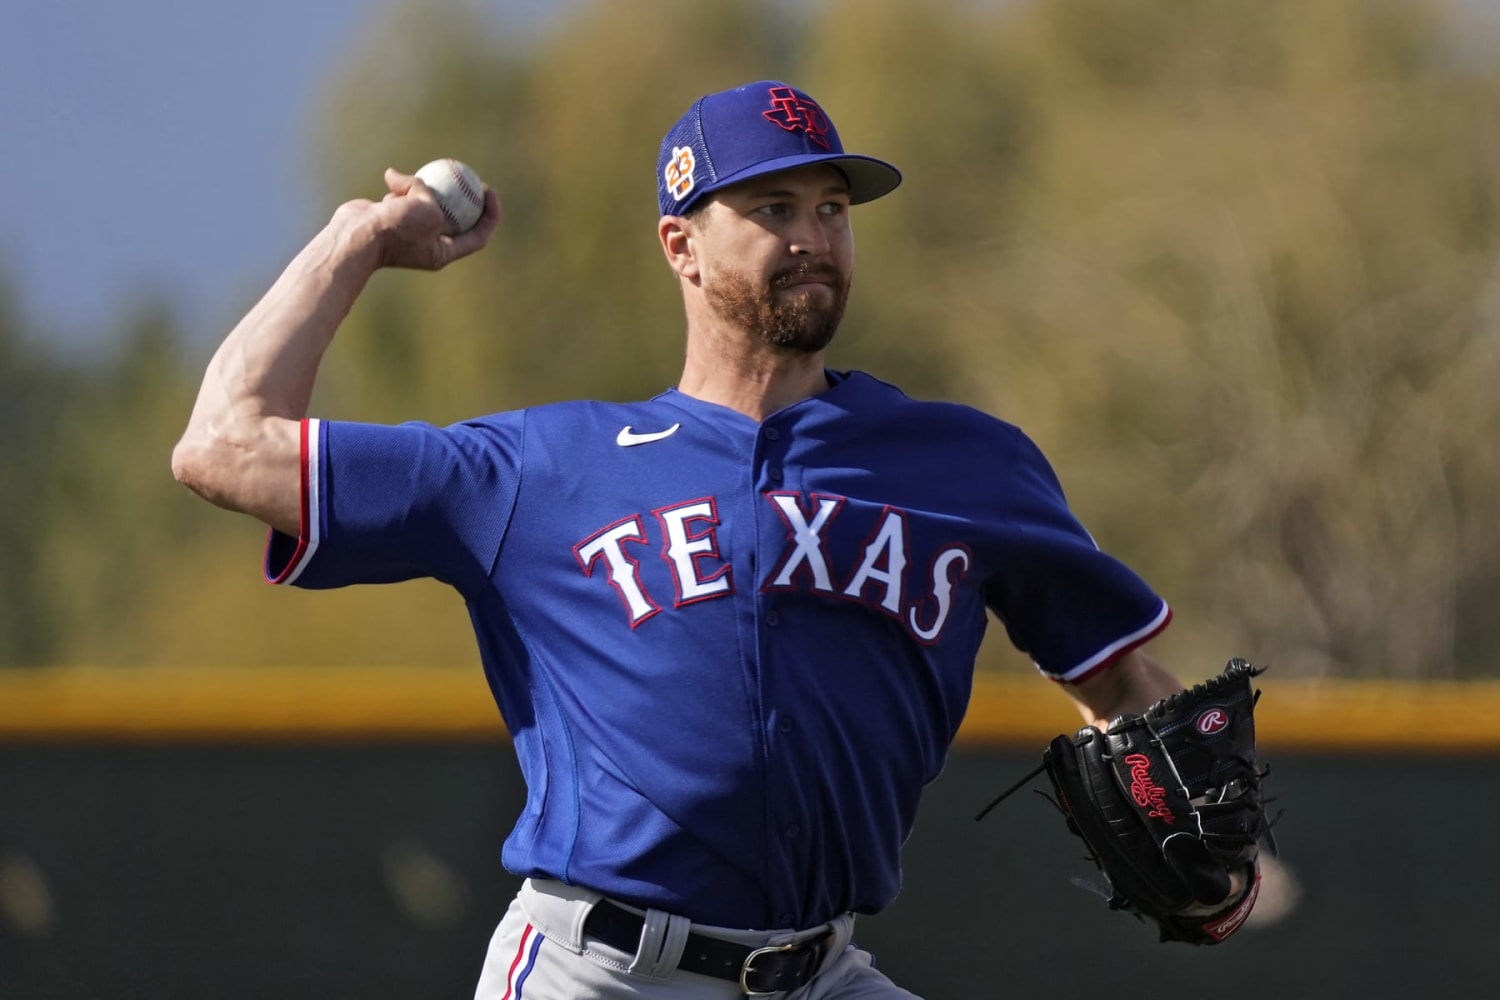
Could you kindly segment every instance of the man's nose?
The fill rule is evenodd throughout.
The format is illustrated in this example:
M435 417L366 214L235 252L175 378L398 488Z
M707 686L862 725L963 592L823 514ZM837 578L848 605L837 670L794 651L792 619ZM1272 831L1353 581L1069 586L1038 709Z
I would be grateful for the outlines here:
M790 249L793 254L799 256L812 256L826 254L830 250L831 242L824 227L822 217L815 212L801 218L792 235Z

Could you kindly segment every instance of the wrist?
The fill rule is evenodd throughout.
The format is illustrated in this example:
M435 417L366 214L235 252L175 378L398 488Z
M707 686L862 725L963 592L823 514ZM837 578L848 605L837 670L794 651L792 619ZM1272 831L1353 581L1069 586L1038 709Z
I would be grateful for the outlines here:
M338 208L320 235L326 246L326 260L337 270L366 278L386 264L387 252L385 248L392 236L389 227L382 224L372 204L350 203Z

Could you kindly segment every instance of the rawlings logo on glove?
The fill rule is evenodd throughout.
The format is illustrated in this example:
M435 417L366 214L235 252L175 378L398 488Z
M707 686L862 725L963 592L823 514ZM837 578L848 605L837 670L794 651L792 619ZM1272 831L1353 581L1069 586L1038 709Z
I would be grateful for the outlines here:
M1169 825L1175 823L1175 816L1165 802L1167 791L1151 779L1150 772L1150 758L1143 754L1131 754L1124 758L1124 764L1131 769L1131 795L1137 805L1148 809L1148 816L1162 820Z
M1042 771L1048 774L1070 831L1081 838L1110 885L1109 905L1157 923L1161 940L1215 945L1243 926L1259 893L1258 850L1263 838L1274 853L1275 846L1265 814L1262 781L1269 772L1256 758L1253 712L1260 695L1251 682L1261 671L1242 659L1231 659L1221 675L1156 703L1143 714L1117 718L1105 733L1092 726L1052 740L1038 769L995 799L977 818Z

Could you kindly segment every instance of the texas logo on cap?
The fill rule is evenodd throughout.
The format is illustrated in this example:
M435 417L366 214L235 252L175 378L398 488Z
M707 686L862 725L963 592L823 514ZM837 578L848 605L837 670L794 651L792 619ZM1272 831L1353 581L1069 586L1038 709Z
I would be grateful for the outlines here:
M799 95L790 87L774 87L770 90L772 109L764 112L762 116L788 131L803 131L810 140L826 150L830 148L828 133L830 128L828 120L821 108L812 99Z
M803 91L779 81L762 81L701 97L669 131L661 144L658 162L659 207L663 215L685 215L700 199L718 189L762 175L814 164L828 164L840 170L848 180L852 204L874 200L894 190L902 180L896 167L875 157L845 152L835 125L817 101Z

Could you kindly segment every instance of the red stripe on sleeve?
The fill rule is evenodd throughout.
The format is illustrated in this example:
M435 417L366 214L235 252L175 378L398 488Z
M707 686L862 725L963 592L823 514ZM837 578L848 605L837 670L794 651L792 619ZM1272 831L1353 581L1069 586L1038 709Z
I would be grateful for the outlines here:
M310 483L310 464L311 452L310 443L311 419L300 420L299 497L299 533L296 548L278 575L267 580L270 584L277 585L285 583L298 572L308 553L311 536L310 519L311 496Z

